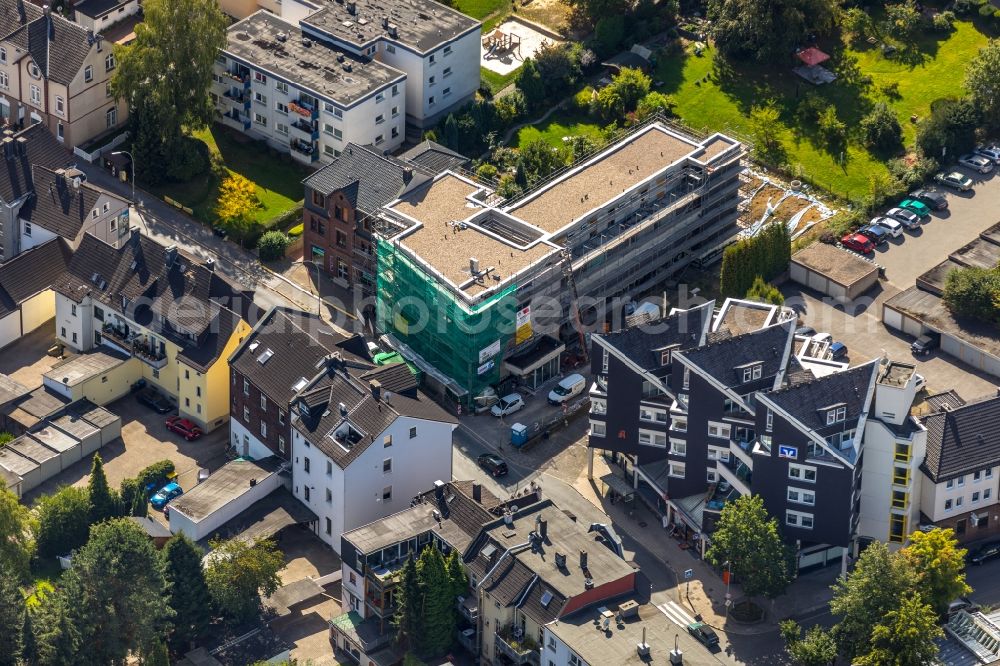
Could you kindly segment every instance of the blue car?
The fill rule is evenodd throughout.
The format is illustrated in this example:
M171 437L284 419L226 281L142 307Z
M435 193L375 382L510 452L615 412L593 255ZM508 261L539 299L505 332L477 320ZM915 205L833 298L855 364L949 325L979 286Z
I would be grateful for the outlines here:
M888 242L890 234L887 230L877 225L867 225L858 230L858 232L870 239L875 245L882 245Z
M183 494L182 488L175 482L171 482L154 494L150 501L154 508L162 510L171 500Z
M843 343L839 342L835 342L830 345L829 350L832 360L838 360L847 356L848 350L847 346Z

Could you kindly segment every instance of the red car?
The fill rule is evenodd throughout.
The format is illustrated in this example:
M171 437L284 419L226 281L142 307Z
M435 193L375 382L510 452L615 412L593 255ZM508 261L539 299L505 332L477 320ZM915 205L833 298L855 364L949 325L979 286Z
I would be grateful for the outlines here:
M867 254L874 251L874 244L869 238L859 233L852 233L844 236L840 242L846 248L862 254Z
M172 416L167 418L165 424L167 429L180 435L188 441L193 441L201 437L203 433L198 426L191 421L177 416Z

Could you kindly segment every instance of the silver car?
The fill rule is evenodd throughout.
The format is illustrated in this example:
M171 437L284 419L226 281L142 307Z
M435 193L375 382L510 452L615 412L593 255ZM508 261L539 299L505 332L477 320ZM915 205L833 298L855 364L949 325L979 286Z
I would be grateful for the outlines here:
M971 153L962 156L957 160L960 164L984 174L989 173L995 168L991 160L981 155Z
M990 160L995 164L1000 164L1000 146L993 144L986 145L981 145L976 148L974 152L977 154Z
M894 238L899 237L903 231L903 227L902 223L895 219L888 217L878 217L873 223L886 231Z
M885 216L902 224L907 229L915 229L920 227L920 217L913 211L898 207L890 209Z

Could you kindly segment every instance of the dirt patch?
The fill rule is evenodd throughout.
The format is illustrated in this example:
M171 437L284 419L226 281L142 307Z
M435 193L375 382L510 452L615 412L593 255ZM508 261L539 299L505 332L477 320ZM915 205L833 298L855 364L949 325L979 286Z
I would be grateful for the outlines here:
M775 211L774 217L787 222L797 213L810 205L810 201L797 197L789 197L780 204Z
M766 211L769 200L773 202L778 200L785 192L781 189L772 185L766 185L754 196L749 205L749 222L753 223L760 220Z
M822 213L817 208L813 208L804 213L800 220L800 224L799 226L804 228L810 224L819 222L822 218Z
M561 34L566 34L569 25L569 21L572 10L569 5L562 0L531 0L517 8L518 14L531 21L539 23Z

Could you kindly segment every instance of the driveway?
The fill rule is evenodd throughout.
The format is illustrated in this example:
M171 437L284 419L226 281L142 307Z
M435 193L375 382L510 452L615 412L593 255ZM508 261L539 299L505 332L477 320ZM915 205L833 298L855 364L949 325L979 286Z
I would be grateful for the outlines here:
M30 389L34 389L41 385L44 373L49 371L61 359L47 355L47 350L55 344L55 335L54 320L51 320L32 332L0 351L0 373Z

